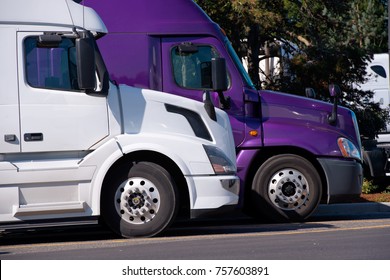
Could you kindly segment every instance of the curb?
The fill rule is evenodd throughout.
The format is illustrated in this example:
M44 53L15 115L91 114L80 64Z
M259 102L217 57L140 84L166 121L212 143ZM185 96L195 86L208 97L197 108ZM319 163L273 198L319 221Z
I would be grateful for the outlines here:
M314 216L342 215L356 215L379 214L390 213L390 202L364 202L362 203L351 203L331 204L327 205L323 204L320 204L317 210L313 215Z

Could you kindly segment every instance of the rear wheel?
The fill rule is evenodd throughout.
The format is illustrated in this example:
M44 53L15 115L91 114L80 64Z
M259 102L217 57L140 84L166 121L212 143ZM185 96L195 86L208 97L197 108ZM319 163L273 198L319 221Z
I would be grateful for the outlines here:
M147 162L139 162L132 167L128 173L124 171L119 172L116 176L112 176L104 186L102 193L102 216L106 224L115 232L125 237L149 236L153 236L161 232L169 226L175 216L178 202L176 188L173 180L168 172L163 168L155 163Z
M314 166L308 160L296 155L288 154L286 155L278 155L271 158L262 164L256 173L252 185L251 194L249 198L251 215L257 217L263 217L277 222L294 221L302 221L308 218L316 209L320 201L322 192L322 186L320 177Z

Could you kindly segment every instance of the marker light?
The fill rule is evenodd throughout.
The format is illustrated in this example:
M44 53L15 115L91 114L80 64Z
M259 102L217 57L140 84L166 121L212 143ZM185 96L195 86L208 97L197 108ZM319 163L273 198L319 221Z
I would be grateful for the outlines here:
M258 136L258 132L255 130L250 130L249 133L249 135L254 137Z

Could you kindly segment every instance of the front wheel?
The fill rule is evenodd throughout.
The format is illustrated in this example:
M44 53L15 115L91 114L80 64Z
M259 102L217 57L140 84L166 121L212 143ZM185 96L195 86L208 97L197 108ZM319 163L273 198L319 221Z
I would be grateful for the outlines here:
M255 174L249 199L250 215L257 217L263 217L277 222L296 221L302 221L308 218L316 209L320 201L322 193L322 185L320 177L314 166L307 160L299 156L291 154L273 156L263 163Z
M105 223L115 232L125 237L153 236L163 231L172 221L176 213L178 202L176 188L173 180L168 172L162 167L154 163L148 162L140 162L132 166L127 175L122 169L105 184L102 191L102 216Z

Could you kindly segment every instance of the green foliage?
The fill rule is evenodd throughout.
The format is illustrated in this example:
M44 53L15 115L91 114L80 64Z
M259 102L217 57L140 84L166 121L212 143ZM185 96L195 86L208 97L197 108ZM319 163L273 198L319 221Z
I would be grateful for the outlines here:
M376 105L371 102L372 92L364 92L357 89L354 84L363 83L367 60L372 58L373 53L387 52L387 1L381 0L266 0L262 1L252 0L195 0L227 33L239 55L248 57L248 71L255 84L264 88L283 91L295 94L303 95L307 87L315 88L318 98L329 101L328 88L329 83L338 83L345 94L341 101L342 105L349 107L354 110L358 118L361 133L365 136L372 137L385 127L385 123L388 119L388 111L383 111ZM269 46L275 46L284 45L284 55L279 54L282 64L281 68L289 71L281 71L282 75L275 77L268 76L264 82L259 80L259 54L264 53L263 59L272 54L267 52Z
M259 55L262 48L268 40L273 40L276 28L280 31L285 30L279 27L283 26L283 14L279 12L280 8L283 4L283 0L266 0L262 1L252 0L195 0L207 13L207 14L225 30L233 46L240 58L246 56L249 60L249 73L255 84L260 84L259 77Z
M362 193L365 194L369 194L376 193L378 192L379 186L375 185L372 181L365 179L363 180Z
M350 30L350 36L353 42L357 44L361 48L363 48L371 52L375 53L387 51L387 40L386 42L387 34L386 7L383 1L375 0L366 0L362 1L352 1L350 6L351 8L349 12L350 24L349 22Z
M382 109L379 107L379 103L368 102L363 106L354 106L357 104L352 104L351 109L355 112L358 122L360 130L361 136L369 139L373 139L377 136L378 132L386 128L386 123L390 122L390 108Z

